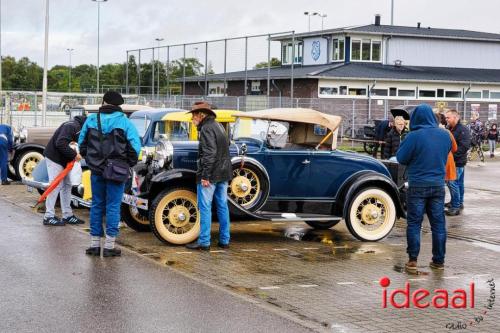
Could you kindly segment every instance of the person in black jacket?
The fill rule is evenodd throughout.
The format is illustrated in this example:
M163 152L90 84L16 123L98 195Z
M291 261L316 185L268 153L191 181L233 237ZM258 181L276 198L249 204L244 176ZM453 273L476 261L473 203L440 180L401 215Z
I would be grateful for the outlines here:
M229 247L230 235L230 227L229 212L227 202L227 196L228 182L232 177L232 169L229 151L230 142L222 125L215 121L216 115L207 102L196 102L193 106L191 111L193 124L198 127L199 137L198 166L197 173L197 198L200 214L200 234L198 240L187 245L188 249L210 250L210 239L212 208L212 201L215 200L217 207L217 215L219 223L219 247L225 249Z
M56 131L46 146L44 153L50 183L64 169L68 163L74 160L78 161L82 158L80 154L70 147L70 143L77 143L81 129L85 121L85 117L77 116L71 121L63 123ZM47 197L46 202L46 210L43 221L43 225L54 226L61 226L67 224L82 224L85 222L73 215L71 207L71 195L72 185L67 175L61 182ZM55 205L59 195L60 199L62 214L62 220L58 219L55 215Z
M385 140L385 144L383 154L384 159L389 159L395 156L398 149L399 149L400 143L402 139L406 133L405 122L404 118L400 116L397 116L394 121L394 125L387 135Z
M447 209L446 214L450 216L454 216L459 215L461 210L463 209L464 195L464 168L467 162L467 153L471 144L471 137L469 129L460 122L460 117L457 111L453 109L446 112L446 119L448 126L448 128L453 134L458 147L457 151L453 155L456 167L456 173L457 179L453 181L448 181L448 187L450 192L451 198L450 202L446 204Z
M381 120L375 127L375 139L374 137L375 142L372 155L375 158L377 158L377 153L380 147L380 154L381 158L383 158L385 145L385 140L386 136L391 129L392 124L387 120Z
M490 158L493 158L494 156L496 144L498 140L499 134L498 136L497 124L495 123L493 124L492 124L487 134L487 139L489 144Z

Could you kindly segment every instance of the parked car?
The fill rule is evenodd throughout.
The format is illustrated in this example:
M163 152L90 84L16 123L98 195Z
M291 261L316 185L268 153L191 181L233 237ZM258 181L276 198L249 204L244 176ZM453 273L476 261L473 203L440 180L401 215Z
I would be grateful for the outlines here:
M399 164L387 161L383 163L369 156L336 150L336 137L341 118L308 109L280 109L236 113L237 120L233 130L230 152L232 157L233 177L228 190L231 211L261 219L277 221L303 221L317 229L331 228L344 218L350 232L357 238L366 241L376 241L388 236L398 217L404 217L404 179ZM195 240L199 233L199 215L196 197L196 171L198 143L159 140L155 152L143 156L144 162L136 166L137 186L129 189L127 205L141 207L139 212L149 219L151 228L156 237L165 243L184 244ZM124 216L124 220L129 224L130 219Z
M58 127L31 127L24 130L24 142L16 144L14 147L14 155L12 158L11 166L15 180L20 180L25 179L29 180L33 179L33 171L37 165L43 158L43 152L50 139ZM71 118L77 115L79 115L97 112L101 105L84 105L72 108L69 113ZM133 112L138 110L151 109L147 106L139 105L123 105L122 108L126 114L130 115Z

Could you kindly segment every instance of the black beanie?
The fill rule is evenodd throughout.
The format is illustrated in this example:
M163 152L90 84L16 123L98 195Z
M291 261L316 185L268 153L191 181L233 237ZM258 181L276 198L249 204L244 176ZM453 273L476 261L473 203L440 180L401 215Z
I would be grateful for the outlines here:
M117 106L124 104L124 100L120 93L119 93L115 91L107 91L104 95L102 100L108 104L109 104Z

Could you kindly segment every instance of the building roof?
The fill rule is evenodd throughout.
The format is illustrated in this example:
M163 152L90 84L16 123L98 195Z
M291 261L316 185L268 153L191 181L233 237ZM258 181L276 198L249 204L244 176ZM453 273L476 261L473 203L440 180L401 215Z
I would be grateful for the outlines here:
M401 36L427 38L452 39L500 42L500 34L482 32L456 29L448 29L428 27L418 27L383 25L370 24L368 25L330 29L295 34L295 38L300 38L338 34L358 33L379 35L388 36ZM288 40L292 38L292 34L288 34L272 38L272 40Z
M343 63L339 64L334 64L310 66L299 66L294 68L294 79L317 78L325 78L334 79L341 78L355 80L353 79L368 80L387 80L421 82L428 81L443 82L472 83L500 83L500 70L493 69L460 68L438 67L410 66L404 66L384 65L376 63ZM291 67L272 67L270 70L270 79L291 79ZM249 70L247 73L248 80L267 80L267 68L265 69ZM226 81L241 81L245 79L245 71L234 72L226 73ZM213 74L207 76L207 81L224 81L224 74ZM190 82L205 81L205 76L198 76L194 77L187 77L185 82Z

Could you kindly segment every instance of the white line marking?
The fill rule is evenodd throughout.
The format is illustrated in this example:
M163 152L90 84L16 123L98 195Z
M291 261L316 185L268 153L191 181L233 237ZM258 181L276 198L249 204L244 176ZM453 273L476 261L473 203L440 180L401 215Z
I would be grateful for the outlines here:
M145 253L141 255L145 256L152 256L159 255L159 253Z
M259 289L263 290L267 290L280 289L280 287L278 286L268 286L264 287L259 287Z
M305 247L302 249L307 250L317 250L320 248L310 247Z
M408 279L408 281L427 281L427 279L425 278L415 278L411 279Z
M388 245L392 246L403 246L403 244L401 243L395 243L391 244Z
M275 248L272 250L277 251L287 251L290 249L284 248Z
M455 276L448 276L444 277L441 278L445 279L458 279L461 277Z
M349 247L345 245L343 246L334 246L335 249L345 248L346 249Z
M258 250L256 249L242 249L242 252L258 252Z
M357 283L354 282L337 282L338 285L353 285Z
M313 284L305 284L301 285L298 285L298 287L305 288L319 287L317 286L319 285Z
M180 252L176 252L176 254L191 254L194 252L184 251L178 251Z
M477 275L472 276L474 277L479 277L490 276L490 274L479 274Z
M211 250L210 253L223 253L226 251L222 250Z

